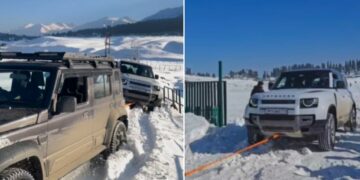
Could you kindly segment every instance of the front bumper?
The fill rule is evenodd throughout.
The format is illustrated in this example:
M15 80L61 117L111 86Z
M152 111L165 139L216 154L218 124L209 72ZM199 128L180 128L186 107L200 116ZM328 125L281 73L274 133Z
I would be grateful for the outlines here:
M247 125L254 126L259 128L263 134L268 135L275 133L281 133L288 136L295 137L300 137L310 135L316 135L324 131L326 123L326 119L316 119L316 116L312 114L306 115L288 115L266 114L250 114L249 117L245 119Z
M125 89L124 87L124 95L126 102L136 103L144 105L147 105L151 103L155 102L160 99L159 98L158 94L154 94L146 92L135 90Z

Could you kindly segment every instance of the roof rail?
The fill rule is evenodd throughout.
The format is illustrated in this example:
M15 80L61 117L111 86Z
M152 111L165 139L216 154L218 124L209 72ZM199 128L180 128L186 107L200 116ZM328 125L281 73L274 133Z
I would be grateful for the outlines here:
M75 63L90 63L96 68L99 63L106 63L110 65L113 69L115 67L115 63L113 59L114 58L109 57L97 56L92 56L82 55L74 53L56 52L38 52L32 53L12 52L0 52L0 61L3 59L24 59L30 61L39 61L37 60L43 61L62 62L71 69L73 65Z

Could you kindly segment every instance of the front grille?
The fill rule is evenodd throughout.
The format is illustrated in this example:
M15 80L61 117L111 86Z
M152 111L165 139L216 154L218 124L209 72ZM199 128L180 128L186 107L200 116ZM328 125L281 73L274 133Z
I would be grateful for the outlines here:
M261 128L265 131L292 131L295 130L291 127L276 127L268 126L264 126Z
M130 93L131 93L144 96L148 97L151 95L149 93L141 92L142 91L130 90L126 90Z
M295 100L280 100L270 99L268 100L262 100L261 103L264 104L295 104Z
M132 84L141 86L150 88L151 86L146 84L138 83L139 82L130 81L130 84Z
M259 115L259 120L295 120L296 118L296 116L292 115Z

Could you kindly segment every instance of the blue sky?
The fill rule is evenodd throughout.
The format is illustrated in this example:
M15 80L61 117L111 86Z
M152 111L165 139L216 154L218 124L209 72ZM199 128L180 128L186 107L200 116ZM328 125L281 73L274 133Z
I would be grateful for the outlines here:
M261 71L270 69L275 66L309 62L314 63L319 63L329 60L335 62L342 62L349 59L360 59L360 1L354 0L298 0L294 1L282 0L187 0L186 5L186 67L190 67L193 72L217 72L217 60L223 60L225 72L246 68L256 69Z
M0 32L5 32L28 23L38 23L61 22L80 24L99 19L106 16L113 16L117 17L128 16L136 20L139 20L160 10L171 7L177 7L182 5L182 0L9 0L1 2L0 23Z

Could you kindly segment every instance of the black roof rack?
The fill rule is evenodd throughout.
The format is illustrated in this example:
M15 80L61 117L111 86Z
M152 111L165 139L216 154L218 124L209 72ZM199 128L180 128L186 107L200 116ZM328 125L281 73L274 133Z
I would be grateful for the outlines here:
M96 68L99 63L106 63L110 65L113 69L115 67L115 63L113 59L114 58L109 57L97 56L89 56L76 54L72 53L58 52L39 52L31 53L11 52L0 52L0 61L4 59L24 59L30 61L46 61L59 62L63 62L67 67L72 68L73 64L76 63L90 63Z

